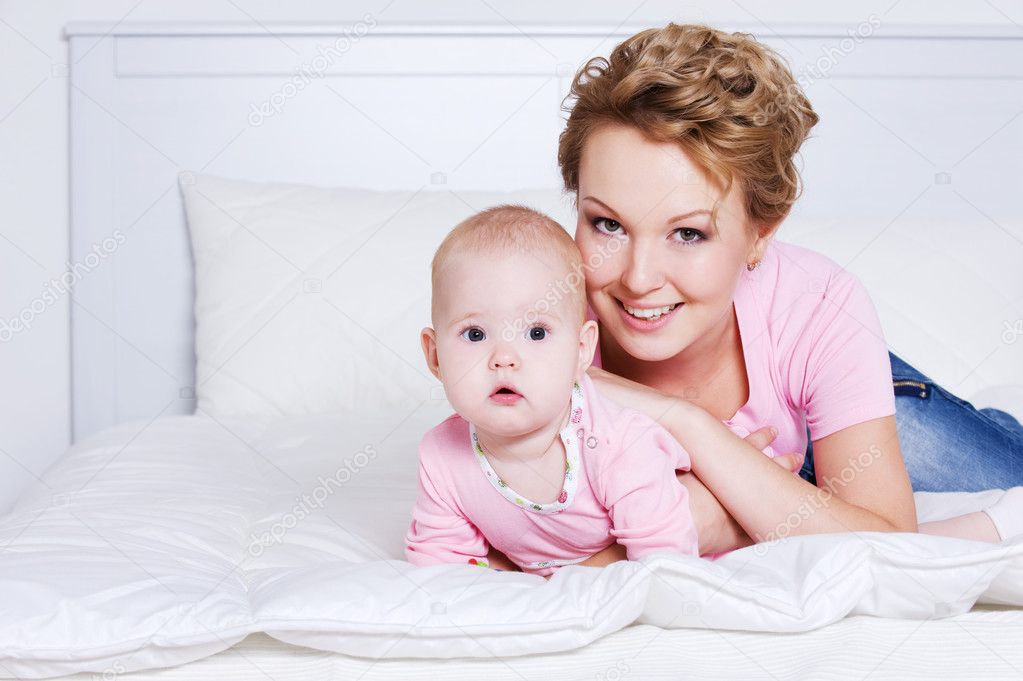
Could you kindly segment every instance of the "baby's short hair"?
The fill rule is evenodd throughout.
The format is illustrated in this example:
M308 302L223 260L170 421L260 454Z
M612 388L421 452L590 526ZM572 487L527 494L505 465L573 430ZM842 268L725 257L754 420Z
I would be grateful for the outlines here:
M558 278L561 291L555 294L566 299L569 311L576 311L579 327L585 322L587 306L582 258L573 239L561 225L546 214L523 205L504 204L478 212L455 226L438 247L431 264L431 278L434 313L436 304L438 287L446 266L454 256L463 254L499 256L526 252L536 254L546 260L553 256L557 270L551 274Z

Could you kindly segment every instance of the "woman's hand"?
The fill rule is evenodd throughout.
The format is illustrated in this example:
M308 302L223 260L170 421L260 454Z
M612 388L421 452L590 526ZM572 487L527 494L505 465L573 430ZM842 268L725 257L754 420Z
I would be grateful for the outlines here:
M752 544L750 537L697 476L688 472L678 472L677 479L688 489L690 509L697 529L701 555L731 550ZM636 409L657 420L677 405L690 406L685 400L606 371L592 365L587 372L599 392L604 396L622 405ZM604 566L613 562L626 559L624 548L615 543L580 564L596 566ZM763 427L744 439L759 450L766 448L775 438L777 433L773 428ZM778 464L793 472L801 468L805 453L790 453L772 459Z
M763 450L774 441L777 435L777 431L772 427L764 427L743 438L749 443L758 449ZM805 458L805 451L775 456L772 460L793 473L797 473L802 468Z
M590 366L587 372L595 387L601 395L621 405L635 409L648 415L657 420L666 413L675 402L685 402L680 398L666 394L656 389L606 371L598 367Z
M700 495L695 488L692 508L698 531L704 528L711 534L718 532L724 511L715 512L716 505L722 505L748 535L767 541L781 536L853 531L913 531L917 526L910 484L898 445L894 416L882 417L848 427L814 442L815 466L820 487L765 463L761 446L741 440L717 418L695 404L591 367L588 373L596 385L618 403L642 411L668 430L689 454L691 470L712 493ZM857 453L869 451L877 461L845 485L845 468L857 465ZM803 453L773 458L788 471L794 470ZM802 512L809 502L815 506L810 514ZM722 544L712 538L706 538L716 548ZM790 520L798 509L799 523ZM840 486L827 482L842 478Z
M689 497L689 504L697 529L701 555L712 554L744 547L754 543L746 532L694 473L678 471L675 477L686 487ZM764 427L752 433L744 439L758 449L763 450L773 441L777 434L772 427ZM793 473L801 468L805 454L793 453L774 457L773 461Z
M694 474L680 471L675 477L688 489L690 509L697 527L701 555L717 553L747 546L753 543L747 534ZM618 543L614 543L579 564L587 566L602 567L627 558L626 549ZM777 435L773 428L765 427L749 435L745 440L759 449L767 447ZM775 462L792 472L799 471L805 455L794 453L773 458Z

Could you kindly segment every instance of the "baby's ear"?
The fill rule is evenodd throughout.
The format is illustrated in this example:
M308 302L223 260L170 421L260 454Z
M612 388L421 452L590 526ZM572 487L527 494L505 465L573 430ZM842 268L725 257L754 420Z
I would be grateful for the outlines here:
M437 350L436 334L432 327L425 327L421 332L421 343L427 365L432 374L439 380L442 380L440 372L439 361Z
M579 337L579 377L585 373L592 364L599 337L598 324L595 320L588 320L581 326Z

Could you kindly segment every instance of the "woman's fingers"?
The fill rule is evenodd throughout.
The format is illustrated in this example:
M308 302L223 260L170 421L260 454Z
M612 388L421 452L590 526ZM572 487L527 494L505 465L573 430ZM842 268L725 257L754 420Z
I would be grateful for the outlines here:
M773 458L774 461L791 472L796 472L801 469L805 458L805 454L795 453L789 453L791 454L780 455Z
M746 437L744 439L758 449L762 450L772 443L778 433L773 427L767 426L757 430Z
M774 441L777 435L777 431L772 427L766 426L752 433L744 439L758 449L763 450ZM791 472L796 472L801 469L805 458L805 453L791 453L772 457L774 461Z

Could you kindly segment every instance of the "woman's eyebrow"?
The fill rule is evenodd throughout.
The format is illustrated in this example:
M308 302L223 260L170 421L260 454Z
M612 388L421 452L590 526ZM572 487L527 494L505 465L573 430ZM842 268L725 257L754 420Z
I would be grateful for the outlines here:
M674 216L668 219L668 222L673 222L683 220L699 215L710 215L713 213L707 209L697 209L685 213Z
M582 198L583 201L591 201L597 204L609 212L616 217L619 217L616 211L605 203L594 197L589 195Z
M666 221L673 222L684 220L699 215L712 215L712 211L708 209L696 209L688 212L673 216ZM582 201L588 200L598 204L617 218L619 216L615 210L603 202L591 196L585 196ZM621 219L617 221L623 222Z

